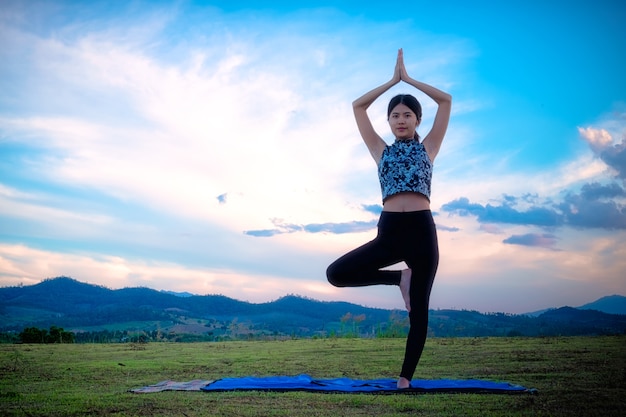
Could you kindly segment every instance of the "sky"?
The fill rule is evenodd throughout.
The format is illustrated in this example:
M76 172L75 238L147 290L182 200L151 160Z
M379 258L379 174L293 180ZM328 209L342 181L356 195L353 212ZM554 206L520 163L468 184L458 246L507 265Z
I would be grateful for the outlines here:
M403 48L408 74L453 95L451 123L435 163L431 205L439 236L440 263L431 298L431 308L523 313L553 307L582 305L607 295L626 294L626 76L626 7L619 1L404 2L399 4L371 2L96 1L92 2L3 0L0 6L0 286L31 285L60 275L110 288L141 287L197 294L218 294L260 304L291 294L327 301L347 301L371 307L403 308L398 287L334 288L325 279L326 266L344 253L374 238L382 205L375 165L357 131L350 106L353 100L391 78L398 48ZM368 109L374 126L389 144L393 141L384 113L390 97L399 93L415 94L425 110L419 133L424 137L432 123L436 104L408 84L398 84Z

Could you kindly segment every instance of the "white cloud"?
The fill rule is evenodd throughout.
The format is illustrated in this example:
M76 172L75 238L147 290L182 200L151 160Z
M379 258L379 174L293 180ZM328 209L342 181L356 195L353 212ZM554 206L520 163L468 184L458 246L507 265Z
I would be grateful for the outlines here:
M159 290L186 291L196 294L221 294L240 300L255 302L267 302L290 293L295 294L308 294L325 300L336 291L329 285L324 285L325 281L310 279L297 280L261 274L243 274L234 270L214 268L191 268L183 265L167 262L132 260L117 256L81 254L70 254L37 249L22 245L0 244L0 278L4 286L15 285L33 285L45 278L61 276L69 276L80 281L105 286L112 289L128 287L145 286Z
M584 128L580 127L578 129L580 134L590 145L595 151L600 151L602 150L613 142L613 139L611 135L607 130L603 129L598 129L591 127Z
M45 172L51 181L76 187L88 187L122 199L138 200L170 212L227 224L234 230L261 228L274 217L291 218L300 223L358 217L360 212L346 204L346 185L352 187L355 175L373 171L373 165L356 134L349 104L352 97L342 96L352 88L347 84L341 93L318 71L327 69L338 60L333 39L316 40L309 36L287 36L288 31L280 31L267 38L237 38L234 31L216 39L224 43L219 46L190 43L187 58L174 64L149 54L149 46L161 22L144 24L149 30L129 31L109 28L101 32L88 31L86 36L73 39L68 33L61 39L32 39L38 65L45 69L53 92L69 91L74 101L95 96L119 103L132 112L121 117L110 107L103 107L95 120L92 110L84 114L84 106L75 107L61 117L36 117L5 120L3 124L14 129L11 134L32 145L45 147L50 155L38 161L40 174ZM216 198L226 192L231 196L225 210L216 210ZM376 183L356 188L366 191L365 198L378 198ZM380 112L377 124L386 131L386 124ZM316 53L301 54L310 46ZM139 39L127 38L135 32L140 34ZM44 145L36 138L46 138Z

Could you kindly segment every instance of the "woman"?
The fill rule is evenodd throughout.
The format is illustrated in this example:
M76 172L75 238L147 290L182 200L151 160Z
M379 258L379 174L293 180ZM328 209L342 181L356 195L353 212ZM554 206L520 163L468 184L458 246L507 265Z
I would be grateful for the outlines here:
M409 77L404 64L402 49L399 49L393 79L362 96L353 102L353 109L359 131L370 153L377 164L383 200L383 209L378 224L378 235L374 240L344 255L329 266L326 272L329 282L338 287L355 287L381 284L399 286L410 320L410 329L407 340L403 365L397 384L398 389L409 388L427 337L429 299L439 259L436 230L430 209L430 196L432 164L439 150L448 126L451 109L451 95ZM390 146L375 131L367 113L368 107L381 95L401 80L421 91L435 101L438 107L432 128L421 142L417 130L422 118L421 105L412 95L398 95L391 100L388 107L388 123L396 139ZM404 261L409 268L401 271L393 271L380 269Z

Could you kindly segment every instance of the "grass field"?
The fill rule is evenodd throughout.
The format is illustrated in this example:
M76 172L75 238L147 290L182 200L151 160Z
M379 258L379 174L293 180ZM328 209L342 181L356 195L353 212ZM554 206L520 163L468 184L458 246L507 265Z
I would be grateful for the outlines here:
M0 345L0 416L422 416L626 416L626 336L610 337L537 338L451 338L429 339L415 377L419 379L461 378L505 381L537 389L538 395L447 394L392 395L250 392L242 393L167 392L147 394L132 394L127 390L169 379L181 381L238 376L296 375L306 373L318 378L348 377L362 379L395 377L401 364L404 339L320 339L211 343L90 344L58 345Z

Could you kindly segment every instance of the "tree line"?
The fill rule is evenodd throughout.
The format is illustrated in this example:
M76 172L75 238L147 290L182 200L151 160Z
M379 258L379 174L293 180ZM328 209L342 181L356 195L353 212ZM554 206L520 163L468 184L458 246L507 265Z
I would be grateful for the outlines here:
M66 331L63 328L55 326L50 326L49 330L32 327L25 328L18 336L20 342L25 343L45 344L58 343L75 343L75 333Z
M29 326L19 333L15 331L0 332L0 343L115 343L180 342L217 342L233 340L263 340L279 338L343 338L348 337L383 338L406 337L409 328L408 317L400 312L393 311L386 321L373 319L362 313L357 314L345 313L337 320L321 325L307 322L300 315L298 320L292 320L288 327L284 322L294 318L286 313L273 322L253 322L247 319L241 321L236 318L222 322L214 319L204 323L204 331L188 333L174 332L169 326L153 330L102 330L69 332L53 324L49 330ZM571 308L563 308L545 313L538 317L509 315L501 313L484 314L472 311L431 311L428 333L430 337L452 337L523 336L527 337L626 334L626 316L610 315L595 311L581 311ZM187 318L180 316L180 322L190 322ZM198 324L202 324L203 320L198 319Z
M241 322L235 319L228 323L215 323L207 328L207 332L200 334L189 334L158 330L131 331L127 330L105 330L70 332L61 327L53 325L48 330L36 327L26 327L20 333L12 332L0 332L0 343L50 344L55 343L126 343L169 342L208 342L238 340L260 340L285 337L297 338L302 337L318 337L343 338L374 337L378 338L399 337L405 337L408 330L408 319L396 314L391 316L388 323L379 323L368 330L361 329L360 325L366 318L365 314L355 315L347 313L340 318L341 327L330 328L311 335L307 330L302 333L293 332L289 334L256 327L248 322Z

